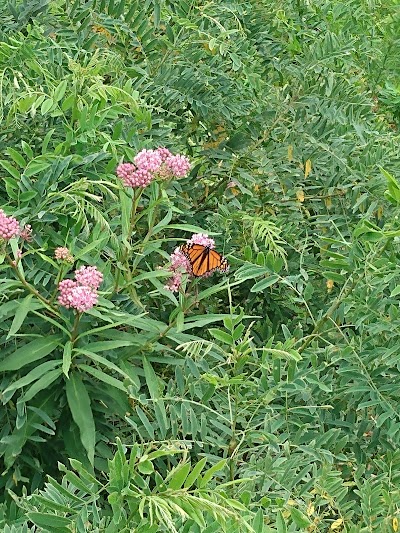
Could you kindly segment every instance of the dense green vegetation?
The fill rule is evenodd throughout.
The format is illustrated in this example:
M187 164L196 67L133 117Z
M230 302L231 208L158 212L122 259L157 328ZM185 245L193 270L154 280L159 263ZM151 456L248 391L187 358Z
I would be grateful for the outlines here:
M1 240L0 361L1 388L0 433L0 529L8 533L37 532L233 533L338 532L397 532L400 515L400 296L399 239L400 170L398 125L400 117L400 8L396 0L236 1L157 0L14 0L0 5L0 84L1 88L0 235L16 218L23 234ZM211 236L230 264L230 271L193 279L184 275L179 293L166 288L171 279L170 257L176 247L200 232ZM139 152L163 147L189 158L192 168L186 176L153 179L146 188L125 187L115 170L121 162L131 163ZM58 304L57 284L88 264L102 273L98 303L82 312ZM56 248L67 248L73 258L55 259ZM85 296L96 298L96 283L88 288Z

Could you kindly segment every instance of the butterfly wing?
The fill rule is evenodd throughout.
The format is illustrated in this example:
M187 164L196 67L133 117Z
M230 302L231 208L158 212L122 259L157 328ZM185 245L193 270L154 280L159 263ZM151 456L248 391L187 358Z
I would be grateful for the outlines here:
M182 252L187 258L190 263L193 276L198 276L203 275L198 272L202 272L207 258L207 252L208 250L206 246L195 244L187 245L189 244L185 244L180 247Z
M192 273L195 277L201 277L218 269L222 272L226 272L229 269L227 260L219 253L217 251L213 250L206 246L198 244L185 244L180 247L181 251L185 254L191 265Z
M214 250L211 250L212 253L214 257L214 260L213 258L214 263L213 270L216 269L224 273L228 271L229 269L229 265L227 259L224 257L219 253Z

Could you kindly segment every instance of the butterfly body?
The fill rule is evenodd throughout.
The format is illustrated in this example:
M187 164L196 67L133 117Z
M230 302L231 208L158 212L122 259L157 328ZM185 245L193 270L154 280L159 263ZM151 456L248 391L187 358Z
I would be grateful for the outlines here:
M207 274L210 274L216 270L223 272L227 272L229 268L228 261L220 253L208 246L197 244L185 244L179 247L181 251L186 257L190 263L193 276L197 277L201 277Z

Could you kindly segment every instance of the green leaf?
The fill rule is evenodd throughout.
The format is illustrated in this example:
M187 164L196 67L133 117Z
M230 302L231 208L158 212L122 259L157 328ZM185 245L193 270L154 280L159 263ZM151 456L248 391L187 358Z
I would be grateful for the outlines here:
M90 351L93 353L117 349L123 347L132 346L132 342L128 341L111 340L107 341L101 341L90 343Z
M328 271L324 271L323 273L322 271L322 276L326 279L331 280L338 283L344 283L346 280L346 276L343 275L336 272Z
M64 96L67 88L68 82L68 81L64 79L59 84L54 91L53 95L53 99L55 103L61 100Z
M212 336L223 343L228 345L230 346L234 344L234 342L232 336L228 333L224 331L214 328L210 328L209 331Z
M119 195L120 205L121 215L120 213L121 218L122 234L122 239L126 241L131 237L130 232L130 221L132 209L133 204L132 199L124 190L121 190Z
M242 281L249 279L253 279L259 276L271 273L270 269L265 267L259 266L253 264L247 263L235 272L235 279L239 279Z
M0 160L0 166L4 168L7 172L17 180L19 180L21 175L21 173L9 162L5 160Z
M64 532L65 531L67 533L71 531L69 527L73 524L72 519L67 518L48 513L32 512L28 512L26 516L32 522L37 526L44 529L46 531L52 531L52 528L57 528L57 531Z
M31 191L26 191L20 194L19 199L21 203L26 203L30 201L30 200L34 198L38 195L38 191L30 190Z
M200 475L207 461L207 457L203 457L194 467L186 479L184 484L184 488L189 488L196 482Z
M280 276L276 275L272 275L254 284L252 288L251 287L251 292L260 292L274 284L280 279Z
M124 386L122 382L98 369L85 364L81 364L77 366L82 370L93 376L103 382L122 391L126 393L127 391L126 387Z
M84 478L82 479L73 472L67 470L65 466L59 463L58 464L59 470L66 473L64 477L66 481L68 481L72 485L85 493L93 494L94 495L96 491L97 486L90 482Z
M52 370L57 366L61 364L61 361L57 360L56 361L48 361L40 365L32 370L27 374L21 378L11 384L4 390L3 395L3 400L9 401L10 397L9 395L10 393L14 394L17 389L24 387L35 381L41 377L48 372Z
M45 337L36 339L18 349L12 354L10 355L0 363L0 371L7 371L18 370L24 366L40 359L51 353L60 343L61 337L57 335L50 335Z
M17 165L23 168L27 167L26 166L26 162L23 156L18 152L14 149L9 147L10 148L7 148L6 152L13 160Z
M47 161L39 160L32 160L28 165L24 171L24 176L29 177L33 176L50 167L51 163Z
M397 285L391 292L390 296L393 297L398 295L399 293L400 295L400 285Z
M142 460L138 463L137 467L140 473L144 474L145 475L149 475L153 473L154 471L154 466L152 462L148 460Z
M162 270L155 270L157 271L143 272L143 273L136 276L129 282L129 284L133 284L138 282L139 281L145 280L149 279L149 280L162 277L166 277L166 271Z
M152 366L144 356L142 359L144 373L145 375L146 383L148 387L150 395L153 400L157 400L160 396L159 386L157 377L154 371Z
M172 209L169 209L169 210L162 220L156 225L154 227L152 231L152 235L156 235L159 232L165 229L171 220L173 215L173 213Z
M76 471L77 471L81 478L93 485L93 489L94 488L100 485L100 483L91 473L86 470L81 462L75 459L71 458L69 460L72 468Z
M198 483L199 488L205 488L216 472L223 469L226 465L227 460L226 459L222 459L213 466L208 470L205 473L203 477L199 478L199 485Z
M53 106L54 104L54 102L52 98L48 98L43 101L41 105L41 114L44 115L48 113Z
M101 356L86 350L78 349L77 348L74 352L83 354L95 361L99 363L109 369L113 370L121 375L131 383L132 383L132 381L128 374L116 365L105 358Z
M71 341L67 341L64 347L63 355L62 370L64 374L68 377L68 373L70 369L71 363L72 349L73 345L72 345Z
M48 131L45 136L42 143L41 153L44 154L47 152L47 148L51 138L55 131L55 129L53 128Z
M187 477L190 470L190 463L184 463L178 466L168 475L171 479L167 487L172 490L177 490L181 488L183 484Z
M154 403L154 414L159 427L160 434L161 434L163 438L166 438L167 434L168 426L169 428L165 407L163 400L159 399L158 401Z
M277 527L277 533L287 533L287 529L286 524L281 512L279 510L277 514L277 519L276 523Z
M184 315L183 311L180 310L177 314L175 324L176 322L176 329L178 332L182 332L183 331L185 315Z
M26 113L32 106L35 102L37 98L37 94L29 94L29 95L21 99L20 99L18 107L20 112L22 113Z
M203 228L189 224L171 224L166 227L169 229L175 229L185 231L187 231L191 233L205 233L205 232L204 228ZM212 232L209 230L207 230L206 234L211 235L217 235L220 233Z
M202 291L198 294L197 299L198 302L208 298L212 295L224 290L226 290L229 282L225 279L219 283L212 286ZM242 283L242 281L238 281L240 282L230 283L230 287L233 287L235 284L238 285Z
M18 332L24 321L27 315L32 308L37 309L44 306L36 301L32 302L33 294L30 294L23 299L19 304L16 311L14 318L7 335L7 339L14 335ZM31 304L34 303L34 306Z
M264 347L263 350L264 353L271 353L274 357L278 357L283 358L289 360L293 360L297 362L299 362L302 358L299 352L293 349L285 350L281 349Z
M94 458L95 436L95 427L89 394L80 376L77 372L73 372L70 376L66 383L66 391L68 404L70 408L72 416L79 429L82 444L86 451L90 462L93 466Z
M186 317L185 322L184 330L195 328L202 327L211 323L227 320L231 318L234 319L239 315L229 314L214 314L210 313L205 315L198 315L190 317ZM255 316L247 316L247 315L243 318L262 318Z
M60 368L49 371L34 383L22 397L20 401L26 402L30 401L36 394L46 388L52 383L57 380L62 373L62 369Z
M104 235L104 236L91 242L83 248L80 250L74 251L74 255L76 260L80 259L81 258L93 250L100 251L103 249L103 244L104 244L109 240L108 235Z
M291 517L294 522L298 527L303 528L307 528L311 523L310 521L301 511L294 507L290 507L290 511Z
M154 429L145 413L144 412L139 406L136 406L136 411L146 430L151 438L152 439L154 440L155 436Z
M264 517L263 510L260 508L255 515L253 521L252 526L254 530L254 533L264 533Z
M22 149L25 154L26 155L27 155L29 159L32 159L34 157L34 153L32 149L28 143L23 140L21 142ZM24 166L26 166L25 164Z

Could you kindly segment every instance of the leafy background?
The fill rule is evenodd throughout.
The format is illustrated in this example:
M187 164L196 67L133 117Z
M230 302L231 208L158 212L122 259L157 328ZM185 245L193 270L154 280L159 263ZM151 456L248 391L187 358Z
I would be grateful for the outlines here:
M400 271L397 264L399 249L398 127L400 112L399 7L397 1L232 1L16 0L0 5L1 161L0 199L4 211L33 226L34 239L25 249L20 268L12 270L4 257L0 268L1 416L0 451L2 465L0 523L5 532L207 532L397 532L400 509L399 315ZM191 157L191 175L165 186L154 183L143 192L133 233L128 226L132 206L114 172L119 161L132 159L140 149L164 146ZM105 274L99 306L83 316L75 337L72 311L49 309L32 289L49 299L63 274L52 258L55 247L69 246L77 264L94 264ZM177 297L164 289L168 259L175 246L198 230L212 235L232 266L228 276L200 280Z

